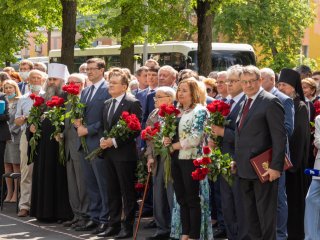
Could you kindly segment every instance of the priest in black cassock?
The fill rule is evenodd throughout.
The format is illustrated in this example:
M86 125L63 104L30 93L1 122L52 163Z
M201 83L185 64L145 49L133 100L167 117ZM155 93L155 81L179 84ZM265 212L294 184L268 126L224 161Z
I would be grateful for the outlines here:
M308 111L305 101L302 89L300 77L299 73L291 69L282 69L280 75L278 83L278 87L280 91L293 98L295 111L294 120L294 129L293 133L289 139L290 157L293 167L286 172L286 186L288 209L288 220L287 224L288 234L288 240L304 240L304 221L305 199L310 183L309 177L304 174L304 171L307 166L310 142L310 129Z
M68 194L66 169L65 166L59 163L58 156L59 146L55 138L50 138L55 129L49 120L45 118L41 123L41 137L38 143L37 149L37 153L34 158L33 178L32 181L33 183L31 201L31 208L30 215L40 221L49 222L62 221L72 219L73 215L69 202ZM45 94L41 97L44 97L46 101L50 100L52 96L58 96L66 98L62 91L62 87L69 74L67 67L65 65L53 63L48 65L48 78L44 87ZM31 133L35 132L35 127L31 124L30 129Z

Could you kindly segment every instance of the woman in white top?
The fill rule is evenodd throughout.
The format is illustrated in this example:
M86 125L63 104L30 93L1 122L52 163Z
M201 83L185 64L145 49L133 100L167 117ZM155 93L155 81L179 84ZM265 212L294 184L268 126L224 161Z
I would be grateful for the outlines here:
M177 200L180 205L180 215L182 227L182 240L193 239L200 239L201 214L201 210L199 192L199 181L192 180L191 173L196 169L192 161L202 155L202 144L204 137L204 124L207 118L208 114L205 107L201 103L201 91L197 82L192 79L185 79L179 83L176 98L178 102L178 106L181 113L178 117L178 123L177 134L174 140L167 138L164 139L164 143L167 147L172 143L170 147L173 154L172 157L172 170L173 185Z

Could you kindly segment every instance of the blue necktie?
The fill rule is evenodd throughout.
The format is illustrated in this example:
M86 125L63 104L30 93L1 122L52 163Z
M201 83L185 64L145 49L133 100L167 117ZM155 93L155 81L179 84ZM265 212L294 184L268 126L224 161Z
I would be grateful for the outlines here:
M90 88L88 98L87 96L86 103L89 103L91 100L95 86L93 84Z

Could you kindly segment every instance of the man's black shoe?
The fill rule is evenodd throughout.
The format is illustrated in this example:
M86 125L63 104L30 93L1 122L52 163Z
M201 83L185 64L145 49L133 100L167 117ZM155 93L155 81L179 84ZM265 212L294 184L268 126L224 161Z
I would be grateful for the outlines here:
M156 234L150 237L146 237L145 240L169 240L170 238L170 234Z
M132 229L126 228L122 228L118 235L115 236L115 240L116 239L132 238L133 236L133 229L131 228Z
M105 223L100 223L98 227L91 232L93 234L98 234L103 232L107 229L108 225Z
M213 237L216 238L225 238L227 237L226 232L225 230L219 228L217 229L213 232Z
M121 230L120 226L118 227L108 227L105 229L106 230L100 233L96 235L99 237L109 237L117 235L120 231Z
M98 225L97 223L91 220L90 220L88 221L84 224L84 225L76 227L75 230L78 231L90 231L96 228Z
M144 226L144 229L150 229L158 227L157 226L155 220L152 220Z
M62 225L65 227L70 227L74 224L78 222L80 220L77 218L76 218L72 219L73 220L63 222Z

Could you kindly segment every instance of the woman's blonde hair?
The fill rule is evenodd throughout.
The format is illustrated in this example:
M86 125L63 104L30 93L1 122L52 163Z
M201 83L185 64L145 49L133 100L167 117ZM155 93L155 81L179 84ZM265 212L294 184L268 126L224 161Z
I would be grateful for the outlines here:
M10 80L5 80L3 83L3 89L4 89L6 84L12 85L15 89L16 98L22 97L21 96L22 94L21 93L17 83L13 80L9 79Z

